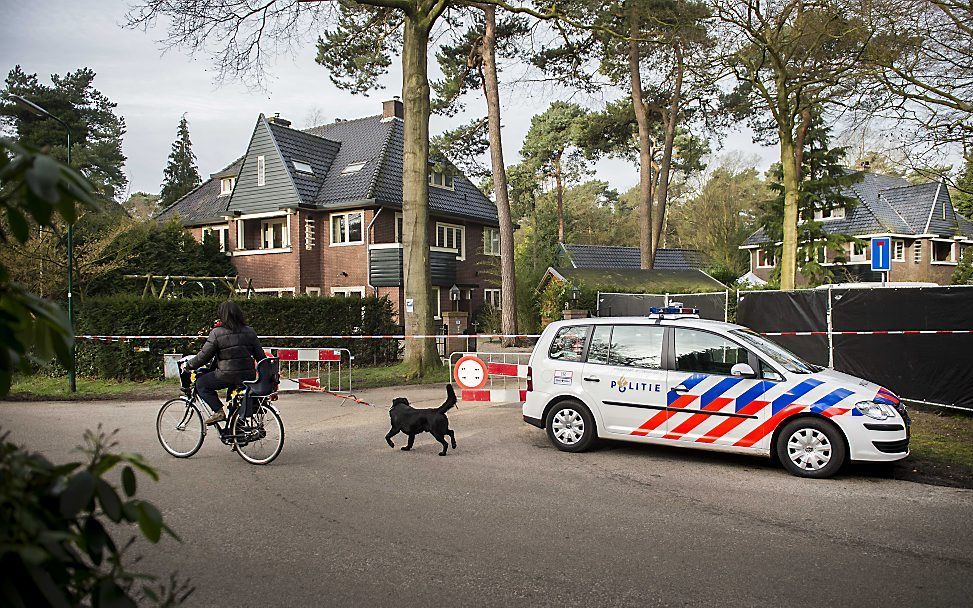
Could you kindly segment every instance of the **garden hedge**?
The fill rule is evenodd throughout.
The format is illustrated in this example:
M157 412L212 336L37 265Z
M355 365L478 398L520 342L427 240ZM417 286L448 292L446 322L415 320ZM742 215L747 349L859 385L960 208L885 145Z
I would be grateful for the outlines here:
M392 307L387 298L348 299L344 298L298 297L293 298L258 297L237 300L258 335L307 335L392 334L400 331L392 319ZM225 298L207 297L168 299L143 299L128 295L85 299L76 307L75 326L77 335L196 335L205 337L213 326L218 305ZM161 378L163 374L163 353L196 353L204 340L142 340L108 343L79 340L76 348L78 374L99 378L138 380ZM262 346L319 347L349 347L358 364L387 363L397 358L397 342L390 340L262 340Z

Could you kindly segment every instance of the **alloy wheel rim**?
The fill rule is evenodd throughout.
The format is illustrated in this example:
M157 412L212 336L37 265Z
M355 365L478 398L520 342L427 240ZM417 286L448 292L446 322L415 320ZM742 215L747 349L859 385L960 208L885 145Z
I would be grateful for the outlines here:
M573 445L579 442L585 434L585 426L583 417L575 410L568 407L557 412L553 418L552 427L553 434L557 440L566 445Z
M793 464L806 471L817 471L827 466L831 460L833 452L831 442L822 431L812 428L802 428L793 433L787 441L787 454Z

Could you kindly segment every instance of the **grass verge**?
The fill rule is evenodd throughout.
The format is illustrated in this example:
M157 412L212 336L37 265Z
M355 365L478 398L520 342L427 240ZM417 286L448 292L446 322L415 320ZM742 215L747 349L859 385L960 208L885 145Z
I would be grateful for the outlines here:
M391 365L354 367L352 373L352 385L354 390L402 385L446 383L450 381L450 369L446 366L438 366L420 379L409 378L409 368L401 362Z
M141 382L106 380L78 377L76 382L77 392L71 393L68 389L67 377L51 377L39 374L27 376L18 376L14 380L7 400L19 401L66 400L133 399L148 399L173 394L178 384L175 380Z

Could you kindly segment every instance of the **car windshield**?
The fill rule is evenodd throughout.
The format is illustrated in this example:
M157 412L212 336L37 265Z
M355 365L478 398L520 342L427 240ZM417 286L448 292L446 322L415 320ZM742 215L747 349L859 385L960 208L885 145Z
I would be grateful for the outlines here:
M731 333L739 338L791 372L806 374L817 372L824 368L806 362L796 355L772 341L750 330L731 330Z

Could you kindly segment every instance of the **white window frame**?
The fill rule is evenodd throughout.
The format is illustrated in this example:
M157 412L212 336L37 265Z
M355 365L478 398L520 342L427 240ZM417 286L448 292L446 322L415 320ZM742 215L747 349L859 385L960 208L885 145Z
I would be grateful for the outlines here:
M757 249L756 268L774 268L776 265L776 255L773 251L769 253L762 249ZM765 263L767 259L771 260L770 264Z
M304 232L305 250L313 250L315 245L316 237L316 219L313 217L305 217L304 226Z
M266 185L266 169L265 156L259 155L256 160L256 185L259 187Z
M930 239L929 256L930 264L935 265L957 265L957 246L956 242L939 239ZM948 260L936 260L935 255L936 243L942 243L949 244L950 248L950 256Z
M306 287L306 295L310 296L319 297L321 294L321 287Z
M220 183L220 196L226 196L231 195L235 186L235 177L222 177Z
M260 241L258 249L268 251L275 251L290 248L290 225L289 216L283 217L274 217L261 220L260 229ZM267 246L267 235L272 226L281 225L282 236L281 245L278 247L271 242L271 246Z
M497 310L501 310L502 300L502 296L501 289L491 288L484 288L484 304L489 304Z
M207 235L212 233L216 233L219 244L220 251L225 253L229 251L229 226L227 225L206 226L202 228L201 235L204 242Z
M868 246L851 242L849 245L849 263L864 263L868 261ZM856 253L856 247L861 247L861 253Z
M331 287L331 294L333 298L339 295L346 298L350 296L350 294L354 293L358 294L361 299L365 297L366 288L363 286L354 286L352 287Z
M484 255L493 256L501 256L500 243L500 229L488 226L483 228L483 247ZM493 247L495 241L496 248ZM496 238L494 239L494 234Z
M336 212L329 215L329 246L333 247L340 246L347 246L360 245L364 244L365 232L367 228L365 224L363 210L355 210L344 212ZM356 241L344 240L337 242L334 241L334 223L336 218L345 217L345 228L343 237L350 237L349 222L349 218L357 214L360 218L361 234L361 238Z
M393 230L394 234L394 242L400 244L403 242L404 222L404 218L403 213L397 211L394 215L394 226Z
M432 294L434 306L434 319L442 319L442 308L441 291L440 287L433 286L432 289L433 294Z
M846 209L842 206L825 210L823 209L815 209L813 218L817 221L827 221L840 219L844 219L846 216Z
M892 252L891 261L896 262L905 262L906 258L905 249L906 251L905 241L902 239L892 239Z
M354 162L347 165L340 171L340 175L349 175L354 174L360 171L367 163L367 161L362 161L358 162Z
M294 167L295 171L302 173L309 174L314 174L313 168L311 166L308 162L300 160L292 159L292 163Z
M455 189L455 175L441 171L429 171L428 176L428 185L431 187L454 191Z
M466 227L462 225L453 224L442 222L437 222L435 227L436 233L435 243L438 248L445 250L456 252L458 261L462 261L466 259ZM440 242L439 237L440 231L440 227L444 228L446 232L453 231L454 233L453 241L455 242L455 231L459 231L461 243L459 248L454 247L450 247Z

